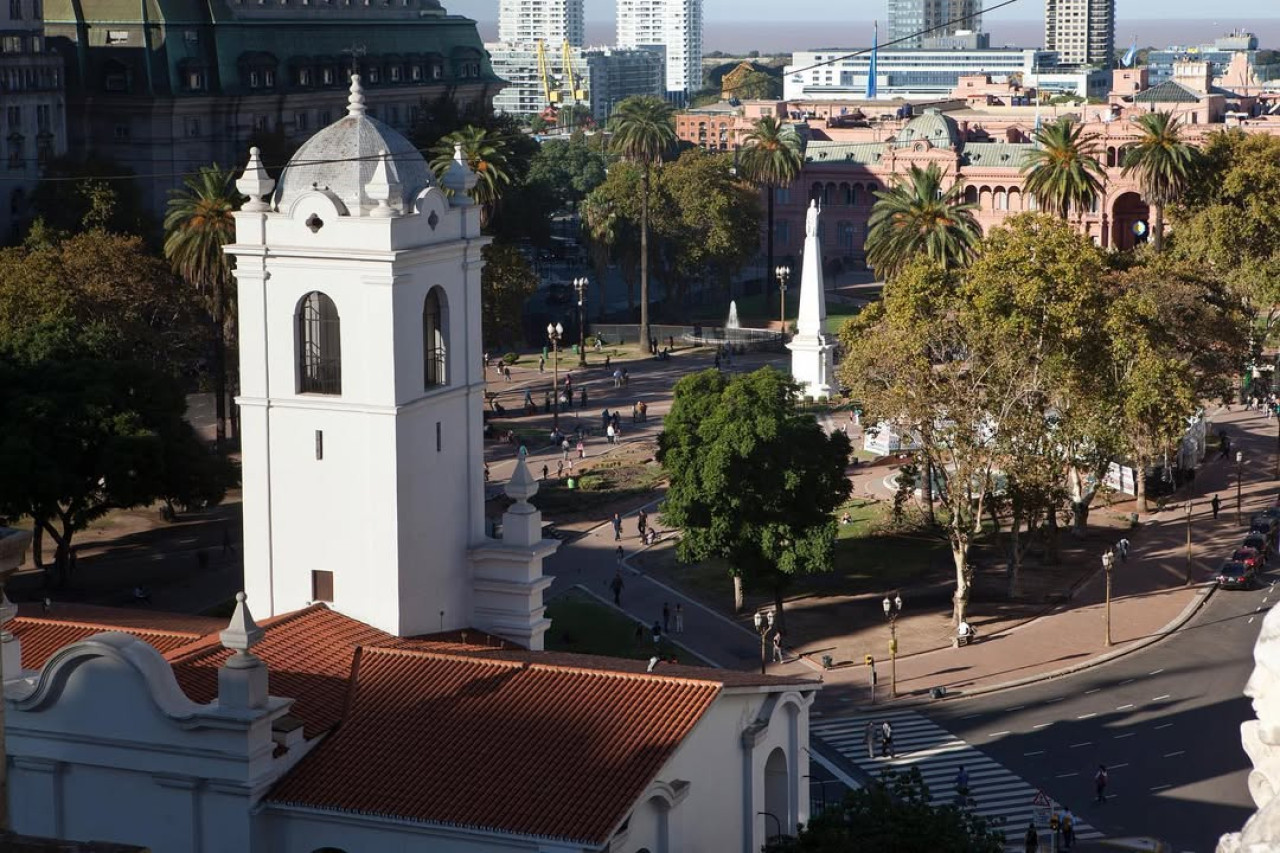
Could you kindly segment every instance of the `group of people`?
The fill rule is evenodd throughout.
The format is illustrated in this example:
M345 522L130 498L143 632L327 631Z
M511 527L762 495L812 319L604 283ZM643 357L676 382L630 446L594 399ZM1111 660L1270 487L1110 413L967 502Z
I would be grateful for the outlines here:
M1265 418L1269 420L1274 416L1280 417L1280 400L1275 392L1268 392L1265 397L1253 396L1249 397L1245 404L1246 410L1250 410L1255 409L1263 411Z

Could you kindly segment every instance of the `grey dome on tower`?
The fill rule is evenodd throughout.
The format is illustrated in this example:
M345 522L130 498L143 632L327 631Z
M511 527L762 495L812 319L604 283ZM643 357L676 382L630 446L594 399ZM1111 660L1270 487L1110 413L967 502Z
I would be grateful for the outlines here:
M389 207L397 213L405 213L421 190L433 185L432 173L425 159L404 136L389 126L367 115L359 75L352 75L347 115L318 132L303 144L286 165L273 196L273 207L284 212L301 196L315 190L326 190L339 199L353 216L367 215L379 205L377 197L370 198L369 188L372 181L392 187ZM385 159L386 177L374 173Z

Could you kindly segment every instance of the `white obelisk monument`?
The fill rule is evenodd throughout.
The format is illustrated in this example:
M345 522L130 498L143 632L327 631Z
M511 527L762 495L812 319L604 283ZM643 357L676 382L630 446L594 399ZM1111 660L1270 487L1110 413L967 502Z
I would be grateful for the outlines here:
M820 246L817 231L819 210L814 200L806 213L805 237L796 335L788 345L792 353L792 375L802 386L802 395L818 399L828 398L832 395L834 345L823 329L826 316L824 284Z

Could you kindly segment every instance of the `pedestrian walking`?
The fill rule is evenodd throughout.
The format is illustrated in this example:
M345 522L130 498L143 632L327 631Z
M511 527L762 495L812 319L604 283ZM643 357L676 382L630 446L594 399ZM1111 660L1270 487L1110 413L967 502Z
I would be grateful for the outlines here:
M509 383L512 381L511 374L510 366L505 364L504 363L502 370L505 381Z
M641 400L638 405L638 409L639 417L641 422L647 422L647 403Z
M633 424L638 423L638 404L635 402L633 402L631 419Z
M616 444L616 430L613 424L609 423L606 429L607 444Z
M881 723L880 731L881 745L881 755L891 758L894 758L893 735L891 724L887 721Z
M588 392L586 387L584 384L580 390L580 408L584 409L588 404Z
M1061 830L1064 843L1064 850L1069 850L1074 842L1074 817L1068 807L1064 806L1059 823Z
M551 394L548 390L548 392L544 392L544 401L543 408L544 414L551 414Z
M1096 802L1100 804L1105 803L1106 797L1106 790L1108 782L1108 772L1105 765L1100 764L1094 780L1096 795Z
M565 460L559 460L557 468L557 480L563 479L565 467Z
M547 464L542 465L542 480L546 480L549 479L549 468Z
M628 369L624 367L621 372L621 377L622 387L626 388L629 384L629 373Z
M875 758L875 754L876 729L874 721L868 721L865 732L865 742L867 749L869 761Z
M1039 833L1033 820L1031 821L1025 835L1025 853L1038 853L1039 849Z
M684 616L682 604L678 602L675 609L675 630L677 634L684 634Z
M637 515L637 522L639 534L643 539L647 526L647 513L642 508Z
M963 764L959 766L954 782L957 795L961 798L967 798L969 793L969 775Z
M585 458L585 444L583 440L579 439L577 443L577 449L578 457L580 460Z
M1210 502L1212 511L1213 518L1216 520L1218 518L1221 504L1220 497L1216 494L1214 494Z
M568 438L564 437L561 443L562 455L562 461L568 461L571 448L571 444Z
M1126 537L1122 537L1118 542L1116 547L1122 562L1127 562L1127 558L1130 550L1130 542Z
M618 545L615 552L616 560L620 572L624 559L624 550L622 546Z
M662 612L662 619L664 632L670 633L671 613L670 607L668 602L664 602Z
M545 356L540 356L539 363L539 373L545 373L545 363L546 361Z
M622 373L620 369L615 369L612 374L613 386L616 390L621 387L622 379Z
M612 518L612 522L615 533L615 541L620 541L622 537L621 535L622 531L622 520L619 513L615 512Z
M656 619L652 627L652 638L655 646L660 643L662 635L662 626Z
M620 606L620 596L624 587L624 583L620 571L617 571L609 586L613 592L614 602L616 606Z
M775 631L772 639L773 651L773 660L777 663L784 663L784 658L782 640L782 636L780 631Z

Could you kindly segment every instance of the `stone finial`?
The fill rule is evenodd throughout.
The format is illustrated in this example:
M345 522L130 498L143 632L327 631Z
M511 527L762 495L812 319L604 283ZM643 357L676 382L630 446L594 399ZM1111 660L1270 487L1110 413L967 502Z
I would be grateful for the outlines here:
M505 494L519 504L526 504L537 492L539 487L536 480L531 474L526 463L524 456L518 454L515 468L505 487Z
M237 592L236 597L236 607L227 628L220 632L219 638L224 647L235 652L225 665L233 669L249 668L258 664L260 660L248 650L262 640L264 632L255 622L245 603L247 597L244 592Z
M348 116L364 116L366 112L364 94L360 82L360 75L352 74L350 80L348 104Z
M378 205L369 215L376 218L388 218L393 216L394 212L390 205L391 199L400 194L400 185L390 177L388 152L383 148L379 153L374 172L364 189L366 196Z
M471 168L464 153L462 143L455 143L454 157L445 171L440 182L443 188L451 194L450 202L452 206L468 206L474 203L470 196L470 192L475 186L478 180L478 176Z
M241 176L236 182L236 189L250 199L241 208L246 211L260 212L270 210L270 205L264 200L274 189L276 182L267 174L260 157L260 149L255 146L250 149L249 160Z

